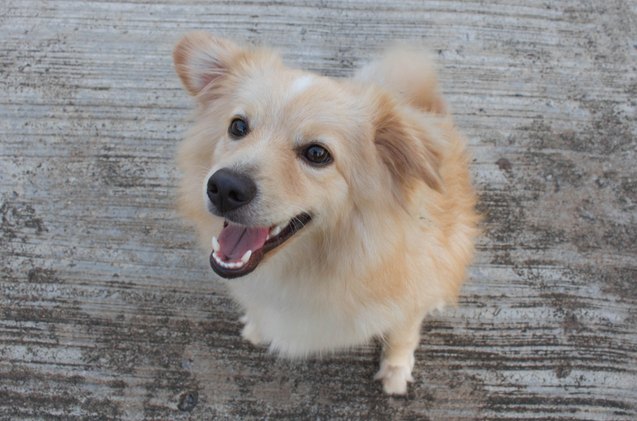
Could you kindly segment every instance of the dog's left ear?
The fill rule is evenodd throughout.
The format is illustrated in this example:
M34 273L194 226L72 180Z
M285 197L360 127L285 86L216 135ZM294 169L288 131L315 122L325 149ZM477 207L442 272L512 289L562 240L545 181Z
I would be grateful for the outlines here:
M225 39L216 37L202 31L186 34L175 47L173 53L173 57L176 70L185 88L191 95L196 96L206 90L213 90L230 72L234 64L240 56L243 50L235 44Z
M443 184L439 169L441 155L425 129L417 124L411 122L398 111L393 101L387 98L381 98L378 107L378 112L375 124L375 144L383 163L387 168L396 186L403 194L415 180L422 180L432 189L439 192L443 191Z

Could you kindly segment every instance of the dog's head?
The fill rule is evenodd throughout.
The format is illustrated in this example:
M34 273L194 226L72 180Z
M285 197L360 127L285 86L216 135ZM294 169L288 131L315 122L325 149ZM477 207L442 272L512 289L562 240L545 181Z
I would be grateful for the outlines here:
M198 137L207 147L192 151L199 161L207 164L207 174L200 182L198 197L190 198L202 202L211 213L225 220L223 230L212 239L211 267L222 277L230 278L242 276L254 270L266 255L311 231L329 231L330 227L346 223L349 215L379 206L391 206L394 201L403 201L415 183L424 183L435 190L440 188L436 153L428 144L425 133L400 111L395 99L377 87L361 85L351 81L339 81L284 67L278 55L266 50L245 48L198 31L184 37L174 49L174 59L177 71L187 91L197 99L199 106L196 129Z

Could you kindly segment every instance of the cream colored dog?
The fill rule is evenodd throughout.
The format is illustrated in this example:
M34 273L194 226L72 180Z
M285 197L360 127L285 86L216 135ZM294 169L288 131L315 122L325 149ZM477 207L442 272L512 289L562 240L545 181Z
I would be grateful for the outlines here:
M478 217L474 211L475 195L470 182L465 144L445 110L431 62L426 55L410 49L394 49L349 80L336 80L286 67L278 55L266 49L243 47L198 31L185 36L174 49L175 68L187 91L197 99L198 109L195 125L180 148L179 161L182 172L180 205L185 216L194 222L207 247L211 247L210 264L245 311L243 337L255 344L269 344L269 349L285 357L302 357L357 346L379 337L385 346L376 379L381 379L386 393L403 394L411 380L421 321L429 312L455 300L472 257Z

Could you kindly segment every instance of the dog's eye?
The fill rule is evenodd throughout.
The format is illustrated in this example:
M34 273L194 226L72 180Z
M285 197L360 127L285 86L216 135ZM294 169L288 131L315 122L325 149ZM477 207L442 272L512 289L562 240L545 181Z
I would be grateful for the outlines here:
M236 118L232 120L232 121L228 129L228 132L231 137L235 139L239 139L244 137L248 134L249 130L248 123L244 119L240 118Z
M310 165L317 166L324 166L329 164L332 162L332 158L330 154L326 148L318 144L311 144L302 150L302 156Z

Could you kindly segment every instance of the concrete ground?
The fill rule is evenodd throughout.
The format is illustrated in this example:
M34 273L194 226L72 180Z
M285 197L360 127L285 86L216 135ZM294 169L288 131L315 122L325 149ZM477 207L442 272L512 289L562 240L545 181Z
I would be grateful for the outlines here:
M637 419L637 2L628 0L390 2L362 0L334 1L48 1L2 0L0 8L0 419L122 419L191 420L266 418L319 419ZM424 323L413 383L407 397L387 398L373 378L380 348L372 345L322 360L282 362L240 340L237 310L211 274L206 257L195 249L193 232L180 222L173 207L178 176L173 159L176 145L188 126L192 100L182 91L171 64L171 47L185 31L202 28L231 38L274 45L291 64L332 76L347 76L391 39L423 40L439 57L443 89L475 156L472 168L485 223L477 257L457 308L434 315Z

